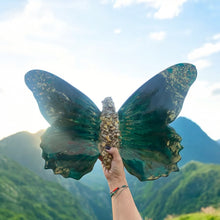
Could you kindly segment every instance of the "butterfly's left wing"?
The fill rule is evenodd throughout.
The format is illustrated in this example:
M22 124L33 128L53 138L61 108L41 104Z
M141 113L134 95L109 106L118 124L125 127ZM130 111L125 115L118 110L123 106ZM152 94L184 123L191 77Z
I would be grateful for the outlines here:
M38 103L40 111L46 120L50 123L51 127L47 129L41 138L41 147L43 151L42 155L45 160L45 168L49 169L53 169L54 173L63 175L65 177L71 177L77 179L81 178L85 174L91 171L99 155L98 144L100 117L100 111L92 101L85 95L77 89L58 77L48 72L40 70L31 70L25 76L25 81Z
M121 137L121 145L120 152L125 166L128 172L138 177L141 181L158 179L161 176L167 176L172 171L178 170L177 163L180 159L179 151L182 149L181 143L181 137L169 125L178 115L181 110L185 97L197 74L195 66L188 64L177 64L166 69L152 78L139 88L123 105L118 112L119 116Z

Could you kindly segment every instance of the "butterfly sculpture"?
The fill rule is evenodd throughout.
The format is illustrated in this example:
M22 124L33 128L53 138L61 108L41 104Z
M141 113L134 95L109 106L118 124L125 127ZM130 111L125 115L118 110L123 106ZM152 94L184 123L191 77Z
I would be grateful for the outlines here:
M106 98L103 102L103 111L101 112L93 102L84 94L77 89L60 78L50 73L40 70L31 70L25 76L25 81L38 103L41 113L51 126L46 131L41 138L42 155L45 160L45 169L53 169L55 174L60 174L66 177L71 177L75 179L79 179L84 175L92 170L94 165L100 154L105 158L106 162L105 166L109 169L109 165L111 161L111 155L105 155L104 146L109 145L114 147L118 147L125 167L130 174L134 175L141 181L157 179L162 176L166 176L173 171L178 171L177 163L181 158L179 153L182 148L181 142L181 138L169 124L177 117L181 110L185 98L190 87L196 78L197 72L194 65L185 63L182 63L171 66L153 77L132 94L116 113L113 102L111 98Z

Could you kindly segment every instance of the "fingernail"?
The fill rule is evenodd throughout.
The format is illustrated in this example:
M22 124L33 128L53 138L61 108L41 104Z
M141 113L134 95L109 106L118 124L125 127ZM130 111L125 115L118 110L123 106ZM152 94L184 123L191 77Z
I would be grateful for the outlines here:
M109 146L105 146L106 151L107 150L110 150L112 148Z

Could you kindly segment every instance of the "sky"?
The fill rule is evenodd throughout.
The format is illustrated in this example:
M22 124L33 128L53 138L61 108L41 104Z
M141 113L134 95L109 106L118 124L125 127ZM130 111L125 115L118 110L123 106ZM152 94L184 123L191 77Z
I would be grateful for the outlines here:
M39 111L37 104L31 92L24 83L24 74L33 69L40 69L53 73L67 81L85 94L101 109L101 101L108 96L112 96L117 110L135 90L156 74L174 64L186 62L196 65L199 74L196 81L191 88L186 98L180 115L188 118L195 122L214 140L220 139L220 1L216 0L67 0L63 1L59 0L0 0L0 99L1 103L0 126L0 139L21 131L36 132L49 126Z

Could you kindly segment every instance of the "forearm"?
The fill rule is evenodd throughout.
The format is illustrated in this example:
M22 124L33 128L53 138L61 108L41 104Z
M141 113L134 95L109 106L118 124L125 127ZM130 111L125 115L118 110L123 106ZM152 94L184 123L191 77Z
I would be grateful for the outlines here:
M128 187L127 181L125 175L123 162L121 158L117 148L106 148L106 151L113 155L113 159L111 164L111 168L110 170L106 169L103 165L103 168L104 174L108 182L109 188L111 192L114 191L114 192L111 198L112 200L112 204L113 220L140 220L142 219L138 211L130 191ZM116 188L119 187L119 189Z
M140 220L142 219L138 211L136 206L129 188L128 187L124 188L120 188L115 195L112 196L112 204L113 220ZM116 185L115 183L109 183L109 185L110 191L114 190L117 187L122 187L120 186L126 185L127 187L127 182L126 179L124 179L119 182L117 186Z

